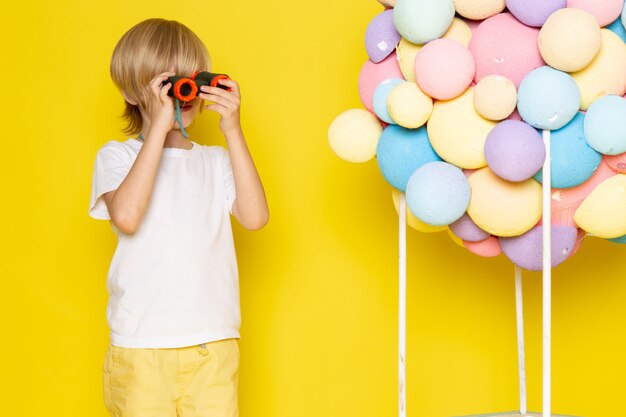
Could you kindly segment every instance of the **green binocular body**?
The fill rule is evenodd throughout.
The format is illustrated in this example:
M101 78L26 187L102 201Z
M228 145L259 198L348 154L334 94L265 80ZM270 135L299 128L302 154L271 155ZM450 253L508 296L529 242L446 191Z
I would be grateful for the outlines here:
M230 79L227 75L202 71L203 72L198 72L191 77L172 76L163 82L163 86L169 82L172 86L168 91L168 95L185 102L193 100L197 96L201 86L209 86L221 88L228 91L231 91L230 87L218 83L219 80L224 79Z

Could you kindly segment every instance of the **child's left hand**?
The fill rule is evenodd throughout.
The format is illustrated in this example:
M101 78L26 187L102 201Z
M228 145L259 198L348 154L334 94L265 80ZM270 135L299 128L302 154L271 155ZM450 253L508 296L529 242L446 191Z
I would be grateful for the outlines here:
M230 79L221 79L217 82L231 88L230 92L217 87L201 86L199 96L203 99L214 103L204 107L208 110L215 111L221 115L220 124L220 129L225 135L236 130L241 129L240 122L240 93L238 84L234 81Z

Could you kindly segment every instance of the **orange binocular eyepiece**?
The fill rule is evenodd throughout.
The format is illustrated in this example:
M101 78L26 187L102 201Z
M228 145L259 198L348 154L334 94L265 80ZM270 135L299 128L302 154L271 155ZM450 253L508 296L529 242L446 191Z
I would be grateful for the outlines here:
M218 83L219 80L226 79L231 79L227 76L229 75L213 73L205 71L197 71L191 78L187 77L173 76L169 77L163 84L171 83L172 87L168 91L168 95L178 99L184 102L190 101L197 97L200 86L208 86L221 88L231 92L231 88Z

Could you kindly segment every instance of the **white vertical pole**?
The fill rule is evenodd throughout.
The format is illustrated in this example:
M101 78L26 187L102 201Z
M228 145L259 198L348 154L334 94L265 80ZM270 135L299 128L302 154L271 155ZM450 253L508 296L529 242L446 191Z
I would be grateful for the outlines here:
M398 340L399 344L398 371L399 417L406 417L406 322L406 205L405 194L401 192L399 206L399 331Z
M543 282L543 388L543 417L551 417L551 165L550 130L543 130L543 137L546 149L546 159L543 168L542 176L543 202L543 268L542 272Z
M518 352L519 393L520 399L520 414L525 415L527 412L527 392L526 377L525 354L524 327L523 304L522 277L522 271L519 266L515 265L515 283L516 305L516 318L517 330Z

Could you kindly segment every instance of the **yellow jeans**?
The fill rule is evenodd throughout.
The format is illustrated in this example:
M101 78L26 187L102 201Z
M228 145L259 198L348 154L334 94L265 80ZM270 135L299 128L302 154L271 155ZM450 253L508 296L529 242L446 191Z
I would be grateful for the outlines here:
M238 339L226 339L200 345L178 348L125 348L109 344L103 367L104 404L112 417L235 417L239 415L237 397L239 358Z

